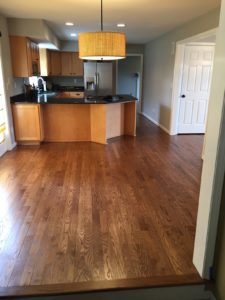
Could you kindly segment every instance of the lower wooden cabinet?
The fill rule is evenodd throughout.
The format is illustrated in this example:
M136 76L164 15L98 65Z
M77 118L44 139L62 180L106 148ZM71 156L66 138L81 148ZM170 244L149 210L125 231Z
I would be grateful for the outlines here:
M12 104L12 110L14 127L15 137L16 141L20 144L39 144L44 138L43 124L42 117L42 112L40 104L27 104L22 103L24 104Z

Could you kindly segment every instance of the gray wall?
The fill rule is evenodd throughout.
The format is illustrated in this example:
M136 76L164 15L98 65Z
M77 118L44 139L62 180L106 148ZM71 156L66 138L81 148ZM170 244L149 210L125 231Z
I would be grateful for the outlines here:
M198 18L152 41L145 45L144 54L144 99L142 108L144 113L152 119L167 129L170 129L171 106L172 92L173 78L175 59L175 51L174 47L176 42L195 35L217 27L219 22L219 15L220 9L218 8L205 15Z
M222 200L220 212L220 216L218 228L218 233L216 246L215 259L215 279L216 277L215 286L215 295L216 293L217 300L225 300L225 179L224 181L222 197Z
M127 43L126 48L127 53L138 54L143 54L144 52L144 48L146 47L142 44L128 44Z
M63 51L69 51L67 52L74 51L74 52L78 51L78 42L76 41L61 41L61 46L60 50Z
M136 97L137 95L137 88L136 83L137 85L137 78L133 75L136 73L140 73L141 71L141 60L140 56L128 56L124 59L118 61L118 86L117 84L119 94L131 94L131 95Z
M40 42L48 42L52 44L57 48L59 49L60 47L60 41L48 26L44 20L40 19L31 19L13 18L9 18L8 21L8 27L9 33L10 35L21 36L26 36L34 39Z

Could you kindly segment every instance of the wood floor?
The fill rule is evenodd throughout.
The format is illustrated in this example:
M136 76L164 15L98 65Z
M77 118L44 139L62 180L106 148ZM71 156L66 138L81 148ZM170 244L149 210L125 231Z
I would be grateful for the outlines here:
M107 146L91 143L48 143L33 147L19 147L0 158L0 295L27 294L40 294L65 291L98 289L105 288L148 286L153 282L157 285L181 283L198 283L200 279L192 263L193 248L202 162L200 158L203 140L201 135L170 136L141 116L138 122L137 137L124 137L112 140Z

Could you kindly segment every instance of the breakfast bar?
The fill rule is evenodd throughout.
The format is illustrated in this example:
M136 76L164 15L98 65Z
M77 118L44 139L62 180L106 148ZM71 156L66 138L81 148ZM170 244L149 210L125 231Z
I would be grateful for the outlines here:
M66 142L89 141L107 145L107 140L111 138L126 135L136 136L136 98L128 95L96 97L76 98L75 95L71 95L60 93L50 93L36 96L37 97L26 99L25 95L21 95L11 98L12 111L13 115L15 136L17 143L29 145L39 144L44 141L47 142Z

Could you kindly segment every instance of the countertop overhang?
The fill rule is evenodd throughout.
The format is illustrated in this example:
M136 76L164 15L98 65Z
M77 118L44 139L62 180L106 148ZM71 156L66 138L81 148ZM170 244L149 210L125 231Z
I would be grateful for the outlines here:
M124 103L134 101L138 101L136 100L138 99L130 95L126 95L104 96L92 96L82 98L64 97L59 97L61 93L57 92L48 92L46 93L38 94L34 96L28 96L25 94L21 94L14 96L11 97L11 103L14 104L22 103L24 104L28 103L47 104L103 104Z

